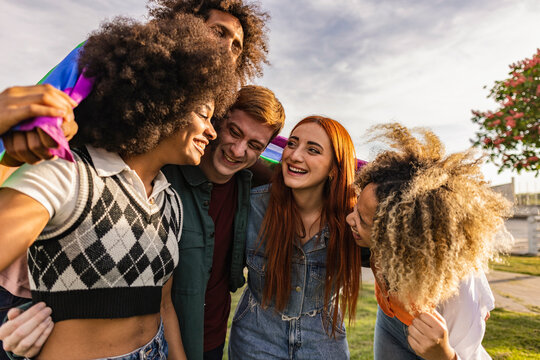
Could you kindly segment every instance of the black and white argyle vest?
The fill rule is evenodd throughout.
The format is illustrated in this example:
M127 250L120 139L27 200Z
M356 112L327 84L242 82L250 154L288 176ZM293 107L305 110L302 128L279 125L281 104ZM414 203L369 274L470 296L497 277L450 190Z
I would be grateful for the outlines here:
M165 198L160 206L151 206L133 195L136 191L117 175L106 177L99 176L86 149L74 150L79 177L79 194L73 217L65 224L59 228L42 232L28 251L28 258L30 285L34 302L43 301L52 309L53 320L100 318L119 318L143 315L160 312L161 288L171 275L178 262L178 243L182 227L182 206L178 194L170 187L165 190Z

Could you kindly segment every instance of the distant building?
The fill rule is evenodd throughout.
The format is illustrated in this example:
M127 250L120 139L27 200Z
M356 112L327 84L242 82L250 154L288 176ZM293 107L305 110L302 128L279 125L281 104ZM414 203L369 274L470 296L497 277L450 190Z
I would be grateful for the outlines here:
M492 189L497 192L500 193L511 202L515 204L516 203L515 188L514 178L512 178L512 182L511 183L494 186L492 186Z
M493 190L502 194L506 198L514 204L514 217L526 217L532 215L540 215L540 192L532 192L516 193L516 185L513 177L511 183L494 186L491 186Z

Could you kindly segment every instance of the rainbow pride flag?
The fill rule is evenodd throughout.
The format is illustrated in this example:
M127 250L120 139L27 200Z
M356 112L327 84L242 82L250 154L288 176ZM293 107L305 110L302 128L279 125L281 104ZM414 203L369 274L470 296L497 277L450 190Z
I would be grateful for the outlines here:
M77 61L79 53L82 48L83 42L68 54L59 64L49 71L46 76L37 83L40 84L49 84L66 93L79 104L85 97L86 98L92 89L93 84L92 80L79 73ZM63 134L61 127L63 119L59 117L36 117L23 122L14 127L13 130L20 131L29 131L39 127L53 139L59 146L55 149L51 149L52 154L65 159L69 161L73 161L73 156L70 150L69 145ZM0 159L5 150L3 143L0 138Z
M272 140L260 157L269 162L276 164L281 161L282 154L285 147L288 139L282 136L278 136ZM356 164L358 170L368 162L362 160L356 159Z

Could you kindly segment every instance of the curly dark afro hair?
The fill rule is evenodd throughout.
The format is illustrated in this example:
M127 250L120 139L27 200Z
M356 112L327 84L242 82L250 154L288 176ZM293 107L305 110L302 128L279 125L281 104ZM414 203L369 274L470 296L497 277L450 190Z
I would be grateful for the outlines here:
M215 103L215 115L222 115L232 103L239 82L230 58L224 55L224 50L201 19L191 15L181 14L173 19L143 24L127 18L117 18L92 34L84 46L79 59L79 67L87 76L96 79L91 94L74 110L80 129L74 141L75 145L91 145L124 155L134 155L150 151L163 139L170 136L188 124L188 115L198 107L211 101Z
M257 3L246 4L241 0L150 0L148 7L150 15L156 19L163 19L174 18L176 14L183 13L193 14L206 20L209 16L210 10L219 10L230 14L237 18L242 26L244 35L242 52L237 61L237 73L244 85L255 77L262 76L263 70L262 71L263 64L269 64L267 59L268 49L268 42L266 25L269 15L261 10Z

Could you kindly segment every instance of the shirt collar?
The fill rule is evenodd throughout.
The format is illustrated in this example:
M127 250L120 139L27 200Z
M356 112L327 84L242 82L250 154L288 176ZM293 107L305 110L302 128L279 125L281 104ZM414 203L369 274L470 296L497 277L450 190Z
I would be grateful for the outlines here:
M95 168L97 172L100 177L108 177L116 175L120 173L125 170L130 172L130 168L117 153L113 153L101 148L95 148L91 146L86 146Z
M183 174L186 180L192 187L196 187L208 182L209 180L199 166L187 165L180 166L180 170ZM252 177L252 173L247 169L242 169L234 175L236 176L240 176L243 181L249 181Z
M113 153L101 148L95 148L91 146L86 146L97 173L101 177L109 177L120 174L125 171L129 173L133 172L134 176L139 177L124 161L117 153ZM170 184L162 172L160 170L153 181L152 197L154 196L170 186ZM139 178L138 181L142 183Z
M196 187L200 185L209 181L208 179L201 169L197 166L188 165L184 165L179 167L189 185L193 187Z

